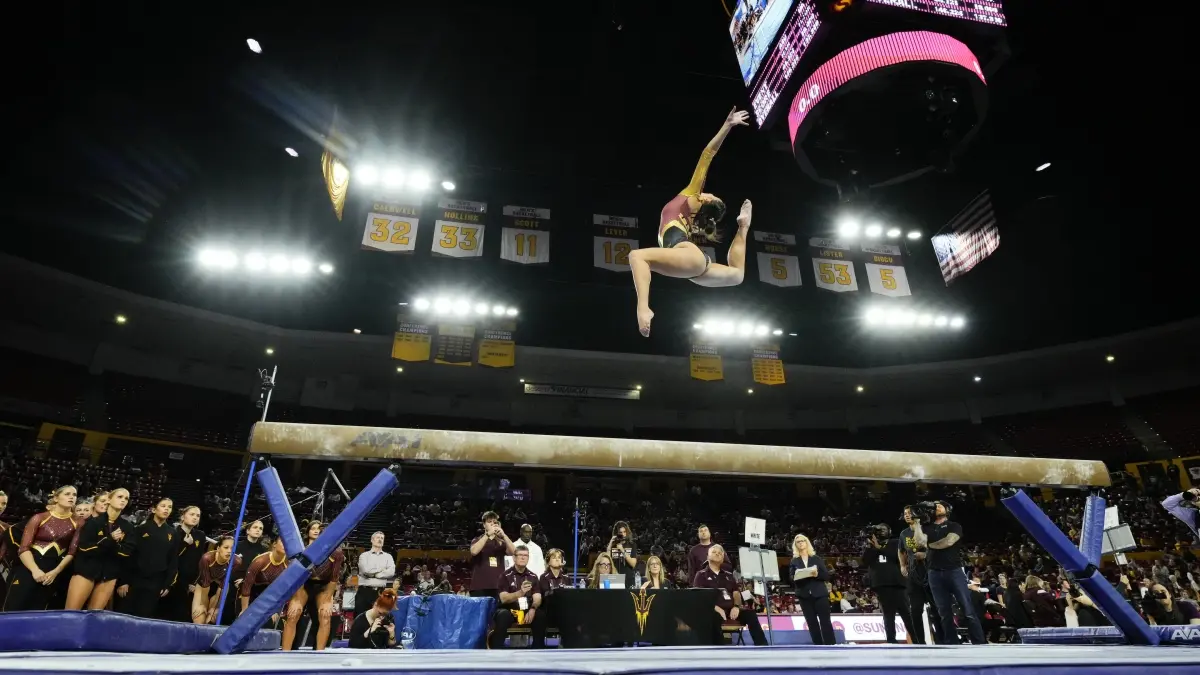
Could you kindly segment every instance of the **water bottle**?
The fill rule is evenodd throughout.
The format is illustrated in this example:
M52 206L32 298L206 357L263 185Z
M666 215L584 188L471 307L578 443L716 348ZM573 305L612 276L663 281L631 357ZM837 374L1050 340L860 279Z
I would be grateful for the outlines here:
M639 590L642 586L642 578L639 572L635 572L634 585L634 590Z
M402 648L407 650L409 649L413 649L415 644L415 632L407 626L401 632L400 640Z
M602 581L602 588L605 589L609 589L611 588L610 581L609 579L605 578Z

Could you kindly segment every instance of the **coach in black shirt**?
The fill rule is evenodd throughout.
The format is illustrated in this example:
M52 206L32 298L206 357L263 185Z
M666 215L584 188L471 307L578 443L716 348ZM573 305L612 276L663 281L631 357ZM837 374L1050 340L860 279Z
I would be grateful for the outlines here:
M890 538L891 530L885 523L875 526L866 544L863 553L863 562L868 572L868 585L877 594L882 612L887 642L896 644L895 625L895 616L899 614L909 635L915 634L907 599L905 578L900 569L899 554L899 540Z

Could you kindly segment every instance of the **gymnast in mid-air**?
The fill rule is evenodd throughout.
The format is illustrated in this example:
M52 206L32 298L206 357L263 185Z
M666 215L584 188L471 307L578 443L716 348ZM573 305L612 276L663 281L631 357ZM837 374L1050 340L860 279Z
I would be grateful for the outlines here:
M652 272L671 277L687 279L704 287L727 287L741 284L744 276L746 245L746 234L751 224L752 206L749 200L744 201L737 219L738 229L729 247L726 266L710 259L690 238L698 235L711 242L721 241L718 226L726 211L725 203L713 194L702 192L709 166L732 127L747 125L748 113L735 108L727 117L720 129L704 150L687 187L665 205L661 212L658 233L659 248L640 249L631 252L629 259L637 296L637 319L641 334L648 337L654 313L650 308L649 293Z

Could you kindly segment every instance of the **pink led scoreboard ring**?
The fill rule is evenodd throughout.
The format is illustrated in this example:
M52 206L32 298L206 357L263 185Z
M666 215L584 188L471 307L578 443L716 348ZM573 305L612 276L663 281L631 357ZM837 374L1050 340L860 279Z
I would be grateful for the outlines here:
M795 146L800 131L809 115L820 102L840 87L853 80L870 72L904 63L939 62L957 65L971 72L986 86L986 81L977 57L964 43L947 35L926 31L895 33L868 40L843 51L819 67L800 87L788 110L788 123L791 143Z

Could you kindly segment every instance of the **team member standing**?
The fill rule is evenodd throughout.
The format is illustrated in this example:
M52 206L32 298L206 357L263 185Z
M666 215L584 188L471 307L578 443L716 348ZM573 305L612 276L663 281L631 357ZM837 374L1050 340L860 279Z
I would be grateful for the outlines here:
M763 646L768 644L764 633L755 613L749 609L744 610L740 607L741 595L737 582L732 573L723 569L722 564L725 560L725 551L718 543L709 549L708 565L697 573L692 582L692 587L718 589L720 593L714 609L721 619L714 637L716 645L722 642L720 623L727 622L740 624L748 629L756 646Z
M790 572L789 577L793 582L797 601L800 605L807 624L810 637L814 645L835 645L836 639L831 622L829 595L826 584L830 576L823 558L815 552L809 539L804 534L797 534L793 541L793 557L789 567Z
M345 556L339 547L325 560L311 569L310 576L302 588L297 591L288 604L283 633L282 646L285 651L293 649L298 622L301 615L307 611L310 623L315 621L317 625L315 650L323 650L328 646L335 598L340 582ZM312 545L323 530L323 524L317 520L306 524L305 548Z
M700 524L697 531L699 543L691 547L688 551L688 561L687 575L688 581L694 578L697 573L708 565L708 551L715 544L712 542L710 528L705 524ZM732 566L727 560L722 567L727 571L732 571Z
M164 497L160 499L153 509L151 517L123 538L120 554L125 560L124 569L118 581L117 595L124 600L119 606L119 610L131 615L146 618L154 618L159 615L160 603L170 592L178 574L178 548L175 528L168 522L173 509L173 500Z
M493 617L493 627L487 638L488 649L498 649L503 647L507 636L507 631L515 624L529 626L531 630L533 649L545 648L545 618L539 611L542 601L539 579L527 566L528 560L528 550L523 546L517 545L514 555L514 566L505 571L499 583L499 606Z
M489 511L482 514L482 520L484 533L472 542L469 549L469 557L472 569L470 595L474 597L491 597L498 598L498 590L504 571L502 564L505 555L515 555L515 546L503 530L497 513Z
M880 603L887 642L896 643L896 614L899 614L908 634L912 635L914 631L911 621L911 613L908 606L906 592L906 580L900 569L899 554L899 540L890 538L890 528L885 524L879 524L874 527L864 548L863 562L868 571L869 587L875 591Z
M940 615L929 591L926 561L928 550L926 546L917 543L912 527L915 520L911 506L905 506L902 517L908 526L901 532L899 540L899 560L901 572L906 577L906 590L907 600L911 615L909 634L913 644L927 644L925 630L926 604L929 608L931 639L934 644L942 644Z
M72 517L77 495L76 487L63 486L52 492L49 509L33 516L26 522L18 549L18 562L9 579L9 588L4 608L5 611L44 610L51 599L56 581L73 559L78 537L78 525Z
M268 552L260 555L248 564L244 580L239 589L240 605L241 611L245 611L252 600L256 599L266 588L280 576L287 566L287 555L281 538L277 538ZM278 623L279 614L277 610L265 627L272 627Z
M161 618L185 623L193 621L192 610L193 598L195 594L201 558L208 551L208 541L205 533L197 527L202 515L199 506L189 506L182 509L176 528L175 538L178 558L177 568L179 572L169 594L160 604Z
M514 541L514 546L525 546L529 552L529 561L527 568L540 577L546 570L546 562L542 550L539 545L533 542L533 528L529 523L521 524L519 540ZM510 555L505 558L505 568L511 567L514 562L513 557Z
M242 558L233 556L232 551L234 540L230 535L220 538L216 549L203 554L199 560L196 580L192 586L193 590L190 607L190 622L197 624L211 624L215 622L216 616L215 606L209 600L214 588L218 598L219 597L227 570L232 559L236 575L240 569ZM222 624L232 623L234 616L222 616Z
M132 527L121 519L121 515L129 500L130 494L126 488L119 488L109 493L104 501L96 500L96 504L106 504L106 510L100 511L81 525L72 575L69 585L65 605L66 609L78 610L82 609L99 610L106 609L112 598L123 564L119 552L121 543L126 535L123 528Z
M383 532L377 531L371 536L371 549L363 552L358 559L358 586L354 597L355 617L374 607L376 598L385 587L392 583L396 572L394 559L392 555L383 551L385 536Z

